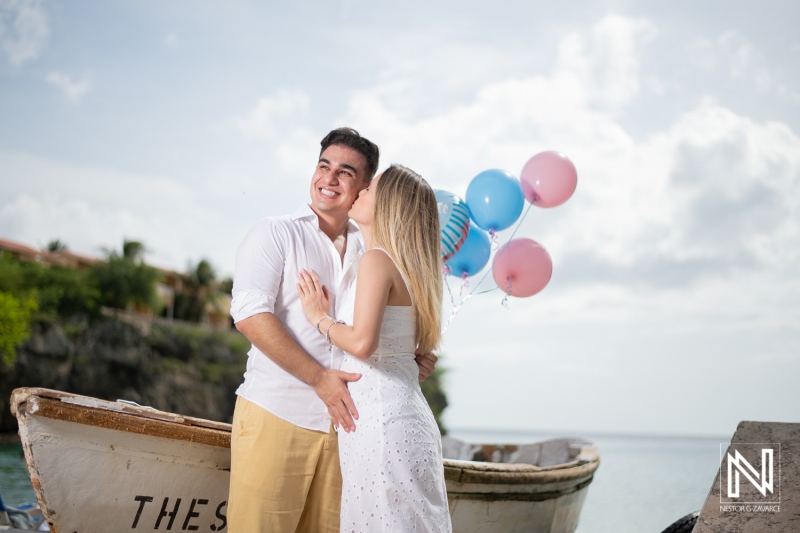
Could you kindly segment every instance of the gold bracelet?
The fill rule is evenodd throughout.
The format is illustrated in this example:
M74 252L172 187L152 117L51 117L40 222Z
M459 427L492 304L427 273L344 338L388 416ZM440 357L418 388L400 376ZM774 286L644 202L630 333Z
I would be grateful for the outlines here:
M327 315L324 315L317 323L315 327L320 333L321 335L322 333L322 332L319 328L321 322L327 318L332 318Z

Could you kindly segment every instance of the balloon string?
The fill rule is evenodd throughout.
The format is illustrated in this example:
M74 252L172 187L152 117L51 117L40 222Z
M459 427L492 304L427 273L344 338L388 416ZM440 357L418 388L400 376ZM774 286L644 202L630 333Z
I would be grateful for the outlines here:
M496 230L492 228L489 231L490 240L490 244L491 250L495 251L500 247L499 240Z
M453 310L447 322L442 331L442 335L446 332L455 317L466 302L474 295L479 295L494 291L500 287L495 287L476 292L479 287L491 270L491 267L485 272L478 282L467 295L461 300L460 304L456 304L454 296L448 281L448 275L451 271L449 267L445 265L443 269L444 282L448 292ZM516 234L522 223L532 208L533 203L529 203L527 208L522 215L508 240L512 240ZM500 304L508 310L508 299L511 294L511 281L509 278L506 294ZM469 286L466 273L462 273L462 278L461 289L459 293L459 299L463 294L464 289ZM499 245L499 238L494 230L490 230L490 242ZM505 247L498 253L500 254L504 253Z
M459 297L460 299L463 295L464 290L469 287L468 276L466 272L463 272L461 277L462 281L459 293ZM463 304L463 300L462 300L462 306Z
M448 320L446 324L442 330L442 336L446 332L455 317L463 306L466 301L473 295L469 294L463 299L460 304L454 307Z
M447 289L451 304L454 308L457 307L454 296L448 281L448 275L450 271L449 267L445 265L443 268L443 278L444 284Z
M530 211L533 205L534 204L530 203L519 220L514 230L508 240L511 241L516 234L522 223ZM469 295L471 296L477 289L485 279L487 275L491 272L491 266L483 275L478 282L473 288ZM505 252L506 248L503 248L498 254L492 261L496 260L497 257Z
M483 290L483 291L478 292L474 293L475 296L480 295L495 291L496 289L497 291L498 287L494 287L492 288Z
M527 208L518 222L517 225L509 238L509 241L513 239L516 234L522 223L533 206L534 204L530 202Z
M509 298L512 294L512 278L510 277L506 279L508 280L507 286L506 293L504 297L501 301L501 306L505 308L506 310L509 309L509 304L508 302Z

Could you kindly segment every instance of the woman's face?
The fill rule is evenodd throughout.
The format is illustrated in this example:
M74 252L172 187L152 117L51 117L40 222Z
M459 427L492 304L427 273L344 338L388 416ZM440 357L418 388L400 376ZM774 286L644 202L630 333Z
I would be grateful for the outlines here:
M371 225L373 220L375 204L375 192L382 174L374 178L368 186L360 191L358 196L348 214L351 219L360 225Z

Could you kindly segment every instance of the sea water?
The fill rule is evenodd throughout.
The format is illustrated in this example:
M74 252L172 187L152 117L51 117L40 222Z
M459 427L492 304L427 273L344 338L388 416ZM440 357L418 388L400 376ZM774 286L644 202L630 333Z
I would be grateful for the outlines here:
M717 437L706 438L690 437L603 435L577 432L573 434L511 431L454 429L449 432L450 436L469 442L480 443L529 443L559 437L579 437L590 441L597 447L600 457L600 465L589 488L581 515L577 533L659 533L681 517L701 509L712 486L720 463L720 444L729 442L731 438Z
M5 504L13 506L25 503L35 502L36 498L25 465L21 445L9 443L0 442L0 494Z
M672 437L577 434L484 430L452 429L449 434L464 441L479 443L529 443L556 437L577 436L591 441L598 447L601 463L588 490L577 533L623 533L660 532L679 518L701 508L714 481L720 461L720 445L728 442L729 438ZM21 455L22 449L18 444L0 443L0 494L8 506L35 501L35 496Z

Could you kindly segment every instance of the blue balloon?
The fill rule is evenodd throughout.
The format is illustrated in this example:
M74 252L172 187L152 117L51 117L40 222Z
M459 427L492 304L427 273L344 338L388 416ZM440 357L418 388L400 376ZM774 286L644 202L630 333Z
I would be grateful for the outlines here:
M491 252L491 244L488 234L474 226L470 225L467 237L460 249L446 264L450 270L450 274L457 277L472 276L480 272L488 262Z
M467 236L469 227L470 217L468 206L463 200L454 194L443 190L434 190L438 208L441 233L441 251L443 260L446 261L453 257L463 244Z
M509 173L503 170L494 169L484 171L473 178L467 190L466 201L469 208L472 220L481 228L488 231L500 231L509 227L520 217L524 204L524 196L520 182Z

